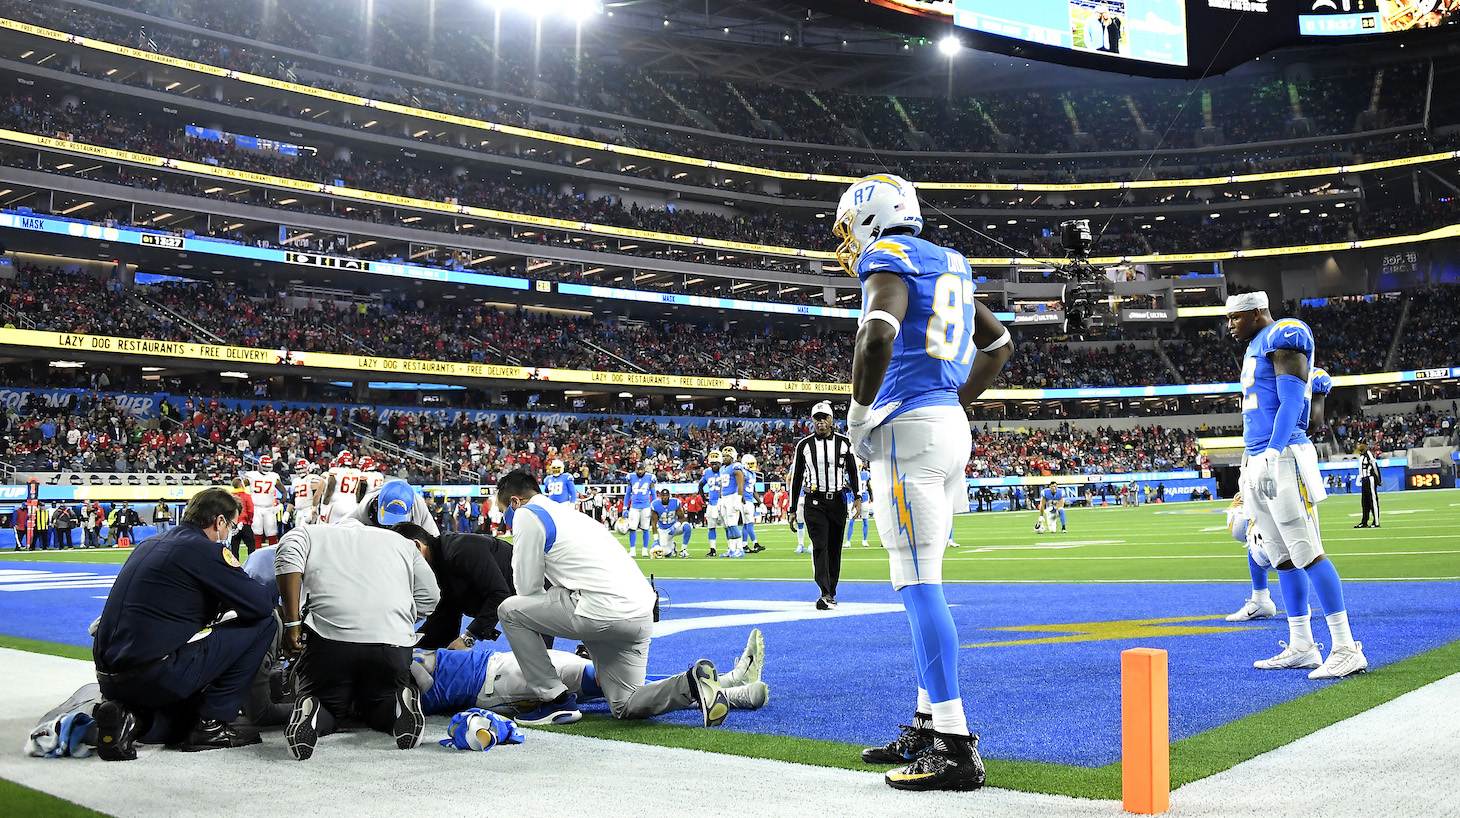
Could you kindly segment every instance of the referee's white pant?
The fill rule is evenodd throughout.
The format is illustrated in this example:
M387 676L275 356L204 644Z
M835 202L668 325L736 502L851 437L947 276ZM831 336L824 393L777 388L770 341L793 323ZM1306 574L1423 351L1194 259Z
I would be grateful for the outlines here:
M954 510L966 502L967 487L965 470L973 444L966 414L960 406L932 406L908 411L873 430L870 437L873 453L871 463L873 499L879 513L874 517L883 546L889 553L892 584L895 590L911 584L941 584L942 559L952 527Z

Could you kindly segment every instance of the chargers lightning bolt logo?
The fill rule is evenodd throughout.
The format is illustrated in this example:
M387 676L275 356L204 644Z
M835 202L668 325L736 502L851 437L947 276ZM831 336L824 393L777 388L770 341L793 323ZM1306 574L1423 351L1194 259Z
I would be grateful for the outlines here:
M918 571L915 532L913 526L910 504L906 495L906 476L898 470L895 431L891 436L891 486L896 510L899 535L905 533L912 552L915 575Z

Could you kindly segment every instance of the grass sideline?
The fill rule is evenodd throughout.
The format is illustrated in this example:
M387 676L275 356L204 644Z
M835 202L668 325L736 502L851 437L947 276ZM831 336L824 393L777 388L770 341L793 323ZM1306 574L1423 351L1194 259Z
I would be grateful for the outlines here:
M5 779L0 778L0 804L4 804L3 814L9 818L106 818L105 814Z

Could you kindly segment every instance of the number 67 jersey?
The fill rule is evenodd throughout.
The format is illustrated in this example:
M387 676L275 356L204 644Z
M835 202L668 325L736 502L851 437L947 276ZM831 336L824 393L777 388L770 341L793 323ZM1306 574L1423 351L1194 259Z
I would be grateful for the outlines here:
M872 274L889 273L900 276L909 290L907 307L896 339L887 374L872 406L874 410L890 403L902 402L887 416L888 420L912 409L938 405L958 405L957 390L966 382L977 351L973 343L976 286L965 258L959 253L910 235L890 235L872 242L854 264L858 277L864 284Z

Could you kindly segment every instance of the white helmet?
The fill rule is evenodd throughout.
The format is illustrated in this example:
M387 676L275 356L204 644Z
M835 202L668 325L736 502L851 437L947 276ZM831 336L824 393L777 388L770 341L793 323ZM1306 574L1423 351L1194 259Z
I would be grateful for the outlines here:
M921 232L923 220L913 185L905 179L891 174L875 174L858 179L843 194L838 204L833 230L835 236L842 241L835 254L845 271L854 275L853 263L871 243L889 229L898 226L911 228L913 236Z
M741 461L742 465L753 470L757 468L758 462L756 456L751 453L747 453L742 456Z
M738 458L738 454L735 448L727 445L722 448L721 453L726 464L733 464Z
M550 475L561 475L564 470L564 464L562 460L558 459L554 459L550 464L548 470Z
M264 455L259 458L260 470L266 472L272 468L273 462L271 455Z
M721 462L721 452L717 449L711 449L707 455L707 461L717 463Z

